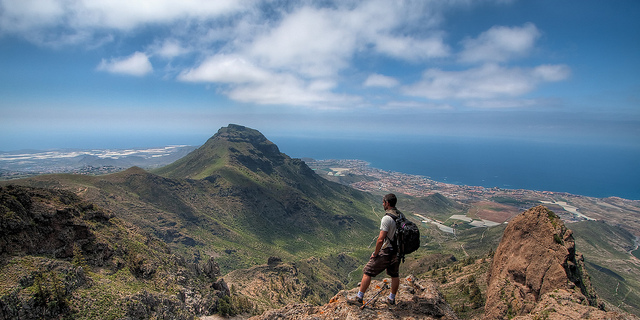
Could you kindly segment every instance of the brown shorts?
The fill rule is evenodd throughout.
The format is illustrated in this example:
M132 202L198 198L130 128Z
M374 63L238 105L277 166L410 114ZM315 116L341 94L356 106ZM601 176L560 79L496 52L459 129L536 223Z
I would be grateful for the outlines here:
M370 258L369 262L365 266L363 272L365 274L372 277L376 276L386 269L388 275L393 278L399 277L399 268L400 262L395 251L391 248L387 248L380 251L378 255L374 258Z

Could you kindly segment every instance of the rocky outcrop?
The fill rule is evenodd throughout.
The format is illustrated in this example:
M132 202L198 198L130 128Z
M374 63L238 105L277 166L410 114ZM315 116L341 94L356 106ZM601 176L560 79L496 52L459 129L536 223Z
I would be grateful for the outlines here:
M208 315L218 312L222 301L230 301L230 291L224 280L220 278L220 268L212 258L203 263L196 261L188 262L181 256L171 253L164 243L92 204L69 191L12 186L0 187L0 319L46 319L71 318L81 314L90 318L146 319L153 318L176 319L191 319L198 315Z
M93 223L108 224L113 215L95 207L93 204L84 202L73 193L51 189L27 188L11 186L0 188L0 262L4 262L10 255L51 255L56 258L65 259L74 257L74 249L80 249L98 265L103 261L110 258L113 253L102 244L97 242L94 233L89 229Z
M343 253L320 258L314 257L294 262L283 262L281 258L273 256L268 259L266 264L253 267L248 269L236 270L225 275L225 279L235 292L251 300L254 305L262 310L277 309L292 304L308 303L315 305L325 303L337 292L344 288L348 273L359 266L358 260Z
M414 280L413 276L402 279L396 300L396 305L390 307L383 301L389 292L388 288L382 291L366 308L362 309L356 305L352 305L347 302L348 297L353 297L357 293L358 287L351 290L342 290L331 299L329 303L321 306L314 306L307 304L293 304L277 310L271 310L250 319L255 320L300 319L426 319L454 320L458 318L446 302L434 283L426 280ZM383 285L383 281L374 281L365 296L365 302L373 298Z
M574 240L572 233L554 213L543 206L538 206L522 213L511 220L496 251L488 277L488 286L486 294L485 319L510 319L516 317L523 319L545 318L552 319L630 319L634 316L605 311L590 283L589 277L584 267L584 258L576 253Z

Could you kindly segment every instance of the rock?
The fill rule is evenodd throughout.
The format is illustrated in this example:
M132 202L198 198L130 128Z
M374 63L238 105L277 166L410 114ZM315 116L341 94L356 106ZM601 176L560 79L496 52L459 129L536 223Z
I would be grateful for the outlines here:
M212 288L216 290L219 297L228 296L230 295L230 290L224 279L223 280L222 278L212 284Z
M282 263L282 259L278 257L269 257L268 262L269 263L267 263L269 267L274 267Z
M510 319L516 316L521 316L527 319L538 314L549 319L574 319L571 315L592 315L601 314L612 319L617 319L617 313L606 313L591 285L585 269L582 256L576 254L572 233L554 213L542 205L530 209L515 217L509 222L494 256L488 276L488 286L486 294L485 319Z
M347 302L348 297L353 297L357 293L358 287L348 291L342 290L331 299L328 304L321 306L313 306L309 304L292 304L280 309L267 311L261 315L249 319L253 320L298 319L390 319L394 318L407 319L434 319L449 320L458 319L437 288L436 284L425 280L413 281L413 277L411 276L405 279L401 279L401 283L396 300L396 305L389 307L384 302L385 298L389 293L390 289L383 290L366 308L361 310L360 306L352 305ZM374 280L365 296L365 301L371 299L380 289L384 282ZM385 280L389 282L390 278Z
M204 264L203 269L203 273L208 277L212 279L215 279L221 275L220 268L218 264L214 261L214 258L211 258Z

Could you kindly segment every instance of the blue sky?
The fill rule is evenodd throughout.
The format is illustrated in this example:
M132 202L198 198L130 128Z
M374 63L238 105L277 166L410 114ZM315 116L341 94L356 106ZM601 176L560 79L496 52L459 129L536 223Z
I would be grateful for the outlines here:
M174 144L199 145L223 126L233 122L258 129L268 137L380 138L389 135L409 137L479 137L640 147L640 1L506 1L502 0L418 1L341 1L155 0L0 0L0 150L64 148L150 147Z

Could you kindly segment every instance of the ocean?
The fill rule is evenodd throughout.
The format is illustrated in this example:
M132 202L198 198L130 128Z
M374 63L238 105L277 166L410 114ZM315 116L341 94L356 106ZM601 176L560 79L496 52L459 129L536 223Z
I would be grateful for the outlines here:
M373 167L385 170L425 176L436 181L463 185L560 192L601 198L613 196L640 201L640 147L527 142L499 139L482 139L440 138L381 140L302 138L282 138L272 139L283 153L295 158L332 159L357 159L367 161Z

